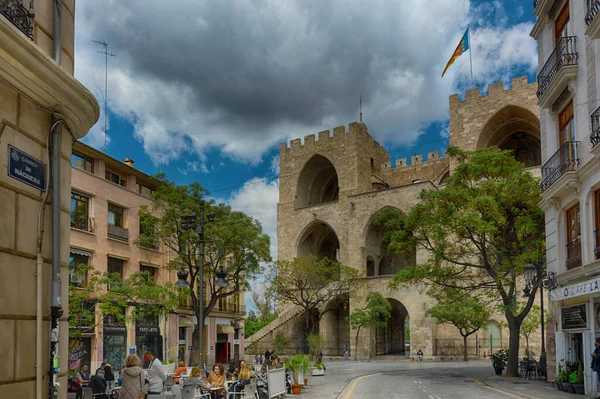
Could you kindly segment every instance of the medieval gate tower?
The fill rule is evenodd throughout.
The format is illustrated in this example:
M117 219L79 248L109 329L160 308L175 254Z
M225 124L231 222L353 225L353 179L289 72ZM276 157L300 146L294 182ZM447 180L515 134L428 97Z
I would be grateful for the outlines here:
M364 277L357 292L326 304L320 311L328 310L321 319L318 330L326 341L325 356L341 356L346 344L361 357L412 352L422 348L426 357L460 355L463 351L454 343L463 341L454 327L436 324L434 320L425 316L425 311L434 304L433 300L422 293L420 287L404 288L391 292L386 288L393 274L405 266L419 264L428 256L424 250L405 255L388 253L382 241L382 234L374 222L378 214L389 207L405 213L417 203L419 192L441 186L452 171L450 162L437 152L412 156L410 164L406 159L398 159L392 167L389 154L370 134L363 122L334 128L332 134L328 130L283 144L280 148L280 192L278 208L278 259L289 259L309 253L337 260L360 271ZM512 88L505 90L502 83L491 85L486 95L481 95L479 89L469 90L463 102L457 95L450 96L450 144L468 150L492 146L513 150L515 157L538 175L541 157L540 126L535 84L528 84L525 76L512 80ZM273 349L275 333L283 333L286 346L284 353L294 353L303 347L302 324L304 320L301 309L293 306L282 306L279 318L247 340L250 352ZM353 309L363 306L366 293L380 291L392 304L392 316L387 328L361 331L358 348L354 348L354 331L348 331L346 318ZM509 333L496 323L491 323L480 335L483 348L497 348L507 345ZM469 353L476 353L474 340ZM532 346L540 345L532 338Z

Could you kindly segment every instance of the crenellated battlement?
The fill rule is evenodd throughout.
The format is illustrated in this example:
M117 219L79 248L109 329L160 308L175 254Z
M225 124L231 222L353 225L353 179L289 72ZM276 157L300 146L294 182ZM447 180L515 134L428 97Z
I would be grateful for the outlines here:
M395 164L395 169L400 169L408 166L412 166L423 165L425 166L442 162L446 162L444 158L440 156L440 151L435 151L427 153L427 159L425 160L423 154L417 154L412 156L410 165L407 161L407 158L397 158ZM394 168L390 163L385 163L381 165L381 171L389 170Z
M348 131L345 126L340 126L333 128L333 133L329 130L320 131L317 135L311 133L303 138L291 139L289 143L280 143L280 152L283 157L291 154L291 152L308 150L313 151L318 147L326 143L335 146L343 144L347 144L350 140L360 140L362 146L372 146L376 152L389 155L385 149L370 135L366 126L364 123L355 122L348 124Z
M466 91L464 100L459 100L459 94L452 94L449 99L451 107L461 103L472 101L477 101L481 98L490 97L494 97L500 95L510 94L511 90L520 90L529 86L535 90L537 90L537 82L528 83L527 76L520 76L522 77L513 78L511 82L511 86L507 88L504 87L504 83L502 82L493 83L487 87L487 94L482 94L481 89L479 88L474 88Z

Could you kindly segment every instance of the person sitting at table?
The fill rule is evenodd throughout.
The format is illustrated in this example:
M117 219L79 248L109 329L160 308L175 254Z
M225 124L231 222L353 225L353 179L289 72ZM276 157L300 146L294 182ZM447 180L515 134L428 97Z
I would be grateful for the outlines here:
M194 385L196 386L200 385L204 385L204 382L201 370L197 367L193 367L191 371L189 377L185 379L184 384L184 386Z
M107 385L104 379L104 368L98 368L94 376L90 380L88 386L92 391L94 399L108 399L106 392Z
M128 355L124 362L124 368L122 373L122 382L119 399L140 399L140 393L143 392L144 386L145 376L141 366L141 359L136 355Z
M176 377L183 375L186 375L187 373L187 369L183 360L180 360L178 363L178 367L175 372L174 375L174 383L178 384L180 381L180 379Z
M107 387L109 388L113 388L115 383L115 378L112 367L110 364L105 364L104 368L105 376L105 380L107 383Z
M240 372L238 376L238 381L234 382L229 388L228 392L234 393L234 397L238 397L244 389L244 386L250 383L250 380L253 376L253 372L249 365L246 363L241 366Z
M224 368L222 364L218 363L214 365L213 370L209 375L207 379L208 384L212 387L224 387L225 383ZM218 398L222 397L226 394L224 390L216 390L215 393Z

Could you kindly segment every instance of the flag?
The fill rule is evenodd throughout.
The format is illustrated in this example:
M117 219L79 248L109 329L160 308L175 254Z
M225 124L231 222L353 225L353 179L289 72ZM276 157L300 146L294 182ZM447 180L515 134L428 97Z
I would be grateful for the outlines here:
M443 77L448 68L454 63L456 59L469 49L469 29L468 27L462 38L450 59L447 64L442 74L442 78Z

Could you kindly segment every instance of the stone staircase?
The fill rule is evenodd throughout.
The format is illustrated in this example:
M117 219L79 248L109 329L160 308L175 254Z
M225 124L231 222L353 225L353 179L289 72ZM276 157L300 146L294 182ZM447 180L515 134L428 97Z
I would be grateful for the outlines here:
M304 310L303 308L297 305L294 305L279 315L277 319L274 320L251 336L245 339L246 348L256 343L258 343L264 338L268 336L288 322L294 319L301 314Z

